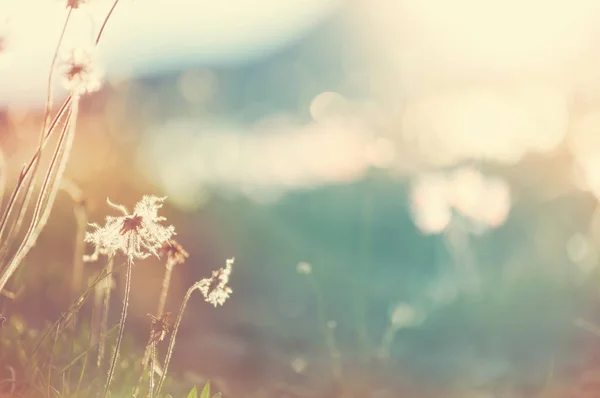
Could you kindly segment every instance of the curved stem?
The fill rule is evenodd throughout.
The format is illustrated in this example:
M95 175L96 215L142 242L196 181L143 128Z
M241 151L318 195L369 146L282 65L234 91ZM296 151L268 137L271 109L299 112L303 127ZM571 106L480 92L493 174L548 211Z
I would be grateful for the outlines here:
M47 220L55 198L59 185L60 180L64 171L74 136L74 127L77 111L77 100L69 111L69 116L66 122L44 180L33 214L32 219L21 244L14 255L11 259L0 277L0 291L3 290L9 278L13 275L21 261L29 251L35 242L42 228ZM47 199L45 205L44 204L45 199Z
M7 225L7 221L11 214L17 198L18 197L30 172L35 163L40 156L42 151L48 142L55 128L62 117L69 107L73 98L72 96L69 96L62 105L50 126L47 133L46 133L41 147L39 147L30 160L22 169L16 186L13 191L5 209L3 213L2 219L0 222L0 240L4 240L2 238L5 232Z
M166 268L162 284L156 316L160 318L163 314L166 303L166 299L168 295L172 273L174 266L168 259L167 261ZM142 361L142 371L138 385L135 390L134 394L139 393L139 389L145 373L148 367L149 361L153 361L151 349L153 348L147 345L145 349L144 355ZM150 377L153 377L152 373Z
M131 258L128 258L127 267L123 305L121 316L119 323L119 330L111 363L109 369L105 386L103 396L107 398L109 394L110 386L115 370L124 333L125 324L128 312L129 298L131 287L131 281L133 262Z
M181 322L184 311L191 296L194 291L195 290L200 288L200 282L196 282L195 284L190 287L187 291L180 308L169 343L169 344L161 377L158 383L155 396L159 396L167 374L168 368L172 355L175 343L176 336Z
M108 21L110 18L113 12L120 0L115 0L115 1L112 6L102 24L98 34L95 41L95 44L98 45Z
M47 125L51 110L53 101L53 95L52 84L56 63L58 56L59 51L63 41L67 26L71 16L73 8L69 7L68 11L59 39L58 43L55 50L51 64L50 70L47 83L47 94L45 110L41 133L40 141L44 140L43 139L44 133Z

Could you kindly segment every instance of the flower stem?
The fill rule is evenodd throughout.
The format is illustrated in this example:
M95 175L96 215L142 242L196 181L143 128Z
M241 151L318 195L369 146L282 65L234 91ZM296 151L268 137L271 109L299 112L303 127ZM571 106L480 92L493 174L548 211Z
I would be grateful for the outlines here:
M156 316L160 318L163 314L170 285L171 277L174 266L168 259L167 261L166 268L162 283L161 291ZM134 396L138 394L145 374L150 360L153 368L153 364L154 366L152 355L152 348L156 349L150 345L147 345L145 349L144 355L142 361L142 372L136 388L134 392ZM153 374L151 373L150 377L153 378ZM153 371L151 368L152 373Z
M170 286L172 271L174 267L169 263L169 259L168 261L162 283L161 291L156 316L160 318L163 314Z
M131 282L133 262L130 257L127 262L126 273L125 290L124 294L123 305L121 316L119 323L119 330L111 363L109 368L106 382L103 394L104 398L108 398L110 387L115 370L124 333L125 322L127 317L129 301L129 297L131 288Z
M179 326L181 322L184 311L191 296L194 291L195 290L200 288L200 282L195 282L187 291L180 308L171 336L163 368L162 374L157 386L155 395L159 396L161 390L167 375L168 368L172 355Z
M104 356L105 348L105 342L104 342L107 330L108 318L109 311L110 305L111 291L112 291L110 284L107 279L102 290L102 300L103 298L101 317L99 328L99 345L97 361L97 366L100 367ZM111 257L107 265L107 273L112 273L114 265L114 257ZM109 277L112 278L112 275Z

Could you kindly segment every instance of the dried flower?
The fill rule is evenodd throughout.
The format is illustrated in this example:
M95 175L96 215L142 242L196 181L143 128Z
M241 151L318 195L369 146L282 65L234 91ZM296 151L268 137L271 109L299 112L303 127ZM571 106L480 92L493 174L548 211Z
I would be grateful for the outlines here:
M68 50L62 55L62 71L64 78L64 84L67 89L75 94L81 95L98 91L102 85L103 72L98 66L94 54L94 50L82 47L76 47Z
M205 298L205 301L211 303L216 307L223 304L233 291L227 285L232 269L234 258L226 260L226 265L225 267L213 272L211 277L201 280L198 285L199 290L200 290Z
M163 244L159 251L159 256L164 257L162 256L167 256L167 266L170 267L180 264L183 264L189 255L177 241L172 239L163 243Z
M152 318L151 328L151 332L149 344L156 343L163 341L166 336L170 330L170 324L168 319L171 313L166 311L161 317L156 317L151 314L146 314Z
M166 218L157 216L157 212L165 198L161 198L154 196L146 195L136 204L133 214L130 215L126 208L112 203L107 199L108 205L122 212L123 216L116 217L108 216L104 227L94 224L89 224L97 229L95 231L86 233L85 241L94 245L96 249L92 255L83 258L87 261L95 261L100 254L111 256L120 251L124 253L130 261L146 258L152 254L158 256L158 250L162 247L163 243L169 240L174 234L174 227L160 224Z

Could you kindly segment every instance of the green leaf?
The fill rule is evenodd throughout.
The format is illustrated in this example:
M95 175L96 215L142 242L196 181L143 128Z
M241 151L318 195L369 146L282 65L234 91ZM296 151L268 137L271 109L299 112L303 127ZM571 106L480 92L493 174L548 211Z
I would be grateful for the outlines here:
M198 398L198 391L195 385L190 391L187 396L187 398Z
M211 398L210 395L210 381L207 381L200 395L200 398Z

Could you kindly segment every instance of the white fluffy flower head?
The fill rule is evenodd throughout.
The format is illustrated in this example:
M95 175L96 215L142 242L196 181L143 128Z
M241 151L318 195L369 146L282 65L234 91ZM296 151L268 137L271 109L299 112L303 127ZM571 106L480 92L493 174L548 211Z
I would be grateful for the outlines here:
M93 254L84 258L87 261L95 261L100 254L111 256L120 251L126 255L130 261L137 259L142 259L152 255L158 256L158 251L164 243L174 235L174 227L160 224L166 218L158 216L157 212L165 198L161 198L154 196L146 195L136 205L131 215L124 206L114 204L107 200L110 206L122 212L123 216L114 217L110 216L106 217L106 223L104 227L94 224L89 224L96 229L92 232L86 232L85 241L94 245L95 249Z
M61 71L63 75L65 87L74 94L81 95L98 91L102 86L103 72L99 66L95 57L94 49L82 47L75 47L67 50L62 54Z
M205 298L205 301L211 303L216 307L219 305L223 305L232 292L231 288L227 284L232 270L232 266L234 262L234 258L226 260L226 265L225 267L213 272L211 278L206 278L198 282L198 287Z

